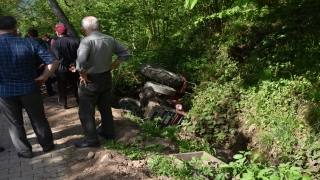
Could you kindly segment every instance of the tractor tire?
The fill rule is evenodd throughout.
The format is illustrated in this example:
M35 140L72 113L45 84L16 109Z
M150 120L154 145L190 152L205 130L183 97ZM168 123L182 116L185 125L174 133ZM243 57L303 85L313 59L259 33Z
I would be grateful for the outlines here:
M176 94L176 90L168 86L165 86L165 85L154 82L151 82L149 81L145 83L144 88L146 88L155 92L166 95L170 96L174 96Z
M173 88L176 89L181 89L185 81L178 75L164 69L151 64L146 63L142 65L140 69L141 73L145 75L151 79L157 82Z
M135 113L136 115L141 116L143 115L143 111L140 107L140 103L139 100L138 100L131 98L125 97L127 98L124 98L120 99L119 104L120 108L123 109L131 111Z

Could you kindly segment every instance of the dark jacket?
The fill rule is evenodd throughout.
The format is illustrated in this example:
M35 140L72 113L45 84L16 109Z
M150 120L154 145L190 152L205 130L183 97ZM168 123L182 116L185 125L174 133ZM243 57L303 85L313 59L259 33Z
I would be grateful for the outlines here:
M49 50L49 45L45 42L47 41L45 41L40 38L31 38L36 41L37 41L37 42L48 50Z
M59 62L56 70L55 73L61 73L68 72L70 67L70 64L73 63L75 64L77 57L77 50L79 46L80 42L80 40L76 38L67 36L59 38L53 43L52 48L54 54L57 58Z
M37 42L47 50L49 50L49 46L47 45L46 41L45 41L40 38L30 38L33 40ZM40 66L39 65L44 63L41 59L37 59L36 62L36 67Z

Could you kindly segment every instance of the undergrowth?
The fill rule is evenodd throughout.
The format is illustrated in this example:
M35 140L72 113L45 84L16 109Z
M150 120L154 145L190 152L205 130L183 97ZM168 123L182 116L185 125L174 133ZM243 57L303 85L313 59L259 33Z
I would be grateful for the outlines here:
M183 161L179 160L173 156L165 156L162 151L164 147L159 144L154 144L146 146L138 146L139 143L144 140L149 140L158 137L168 138L172 135L179 136L179 128L173 128L172 133L170 136L166 136L167 134L165 129L159 129L156 122L145 122L140 124L142 132L142 135L137 138L135 143L115 142L108 142L103 146L107 149L115 150L133 160L147 159L147 164L151 172L159 176L165 176L172 177L176 179L191 179L209 179L226 180L231 178L252 179L290 179L305 180L312 179L306 174L312 174L312 172L305 172L302 174L301 168L291 163L282 163L276 166L258 161L259 154L254 154L250 151L246 152L242 151L240 153L233 156L234 161L226 164L223 163L219 164L210 161L209 157L204 155L199 158L194 157L189 161ZM179 152L205 151L215 155L217 154L207 141L203 140L201 141L178 139L177 142L180 145ZM158 133L152 133L158 131ZM149 137L147 139L145 135Z
M180 153L204 150L216 156L214 149L231 150L236 154L227 164L220 165L218 169L204 170L198 170L186 161L181 167L181 172L177 167L173 159L157 154L152 159L148 161L151 171L159 175L173 176L177 179L193 179L196 171L201 173L203 178L214 179L225 179L238 176L245 179L319 179L320 165L320 143L319 139L320 125L320 97L319 68L320 50L319 46L320 34L318 30L320 26L316 23L320 20L318 9L319 2L310 0L302 1L292 1L279 1L275 3L268 1L243 1L235 3L229 1L224 3L224 8L210 14L197 16L193 26L190 25L190 35L200 34L206 26L214 27L206 40L196 37L192 39L205 44L206 53L192 57L183 55L175 56L174 52L169 54L177 59L178 65L174 67L170 66L171 58L160 61L163 56L148 56L150 61L156 57L158 58L154 61L173 69L179 67L179 72L183 72L198 83L193 94L184 99L188 104L188 113L182 125L163 132L147 122L142 128L145 133L143 137L139 137L140 140L147 140L157 136L164 138L169 138L178 143ZM179 136L173 134L178 132Z

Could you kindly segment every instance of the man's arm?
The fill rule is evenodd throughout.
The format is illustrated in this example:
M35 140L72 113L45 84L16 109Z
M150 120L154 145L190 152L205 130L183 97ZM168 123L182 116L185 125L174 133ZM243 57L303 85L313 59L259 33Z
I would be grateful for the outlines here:
M128 60L131 55L131 50L126 46L122 44L118 41L115 39L114 38L115 45L115 49L114 54L118 55L117 56L117 58L111 65L109 71L111 71L119 65L124 61Z
M127 61L131 55L131 50L126 46L122 44L118 41L115 39L114 38L115 48L114 55L115 53L118 57L117 56L117 60L123 61Z
M55 60L50 64L46 65L44 70L42 74L38 77L35 79L34 80L38 82L40 83L38 84L41 84L47 81L47 80L54 72L57 66L58 62L59 61Z
M82 72L87 72L89 68L87 60L90 53L90 47L89 42L85 39L84 38L81 42L77 51L76 69L77 71Z
M111 71L123 62L123 61L117 59L117 60L114 61L111 65L109 71Z
M56 58L57 58L58 62L62 62L63 57L61 51L60 51L58 46L60 46L57 44L58 42L54 44L53 45L51 49L53 54Z
M50 42L50 48L49 50L52 54L53 52L52 47L55 41L56 40L52 38Z
M87 86L87 82L90 82L87 77L88 71L88 64L87 59L90 53L90 49L88 41L85 39L84 38L81 42L77 51L76 69L79 73L80 77L80 82L78 83L82 84L82 83L86 86Z
M79 72L80 78L79 76L80 82L78 83L82 84L83 83L86 87L87 85L87 83L92 81L88 80L88 76L87 78L88 73L86 72Z

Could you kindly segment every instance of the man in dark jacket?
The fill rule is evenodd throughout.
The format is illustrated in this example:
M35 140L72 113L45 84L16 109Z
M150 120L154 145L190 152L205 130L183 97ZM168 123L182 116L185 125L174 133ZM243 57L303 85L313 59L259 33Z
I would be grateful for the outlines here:
M76 38L67 35L67 29L65 25L60 24L53 28L56 32L58 39L54 42L52 46L52 50L54 54L57 58L59 62L55 73L57 77L58 89L58 97L59 95L58 101L59 103L58 108L64 109L68 109L67 102L67 87L68 83L73 86L73 93L76 98L76 102L78 103L78 86L79 74L76 72L72 72L68 69L75 66L75 62L77 58L77 50L80 44L80 40Z
M50 48L51 44L51 40L53 39L51 39L49 34L44 34L42 38L42 40L43 40L47 43L49 48Z
M40 38L38 38L38 32L37 30L33 28L29 28L28 31L28 37L36 41L41 45L47 50L49 51L50 50L49 46L45 41ZM53 96L57 94L58 93L54 91L52 85L53 81L50 76L46 82L45 81L46 90L47 88L47 93L49 96ZM38 60L37 67L37 71L38 75L42 74L42 73L44 69L45 64L39 61Z
M49 50L49 46L45 41L40 38L38 38L38 32L37 30L33 28L29 28L28 31L28 37L36 41L41 45L44 47L45 47L45 49Z

